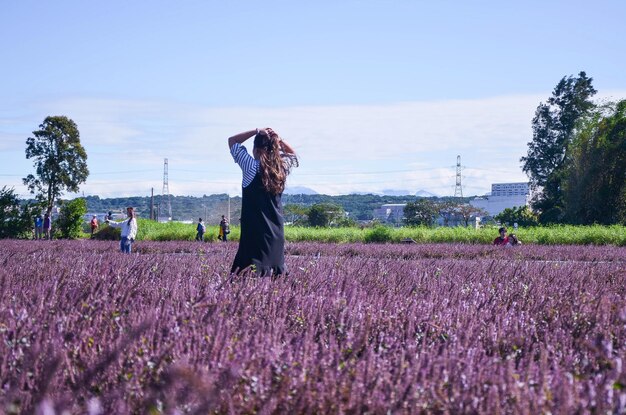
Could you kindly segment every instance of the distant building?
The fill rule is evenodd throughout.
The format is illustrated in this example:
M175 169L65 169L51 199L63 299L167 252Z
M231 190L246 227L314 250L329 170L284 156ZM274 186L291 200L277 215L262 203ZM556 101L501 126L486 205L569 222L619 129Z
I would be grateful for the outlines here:
M529 184L525 182L519 183L506 183L492 184L491 196L529 196Z
M491 217L497 215L507 208L527 206L529 201L530 193L528 183L522 182L520 183L502 183L492 184L491 193L487 195L473 199L469 202L474 207L483 209L488 212Z
M374 218L382 222L389 223L402 223L404 216L404 208L407 204L383 204L379 209L375 209L373 213Z

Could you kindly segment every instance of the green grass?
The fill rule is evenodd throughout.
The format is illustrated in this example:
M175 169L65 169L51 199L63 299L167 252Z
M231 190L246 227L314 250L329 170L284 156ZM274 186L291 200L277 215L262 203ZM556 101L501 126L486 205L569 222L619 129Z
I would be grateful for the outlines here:
M492 227L479 229L460 227L445 227L429 228L421 227L411 228L407 227L397 228L371 228L367 229L347 228L319 229L313 228L285 227L286 239L290 241L351 242L385 242L398 243L405 239L412 239L419 243L458 243L491 244L494 238L498 236L497 227ZM626 227L617 225L611 226L561 226L521 228L514 232L523 243L551 245L559 244L570 245L585 245L589 244L626 246Z
M297 242L307 241L312 242L345 243L354 242L381 242L400 243L404 239L412 239L419 243L454 243L491 244L494 238L498 236L497 227L491 227L478 229L461 227L413 228L406 227L398 228L377 227L371 228L315 228L286 226L285 231L286 241ZM626 227L618 225L608 226L580 226L560 225L558 226L519 228L515 233L523 243L551 245L561 244L568 245L609 245L626 246ZM168 241L173 240L195 240L196 224L170 223L159 223L145 219L139 219L138 240ZM207 226L205 241L216 242L219 228L215 226ZM240 234L239 226L232 226L229 240L238 241Z
M175 222L160 223L145 219L138 219L138 240L170 241L177 240L187 240L191 241L195 240L197 223L187 224ZM219 229L218 225L206 227L206 231L203 240L213 242L218 241L217 237ZM239 235L237 228L237 239Z

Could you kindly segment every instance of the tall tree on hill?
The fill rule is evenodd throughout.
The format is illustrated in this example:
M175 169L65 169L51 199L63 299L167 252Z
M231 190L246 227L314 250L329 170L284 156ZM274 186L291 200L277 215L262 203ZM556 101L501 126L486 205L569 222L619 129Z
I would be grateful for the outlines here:
M35 175L29 174L23 181L31 193L36 195L37 199L45 204L50 215L55 200L62 195L64 190L71 192L78 192L80 184L84 183L89 173L86 162L87 154L80 142L79 131L75 122L64 116L48 116L40 126L38 130L33 132L34 137L29 137L26 141L26 159L34 159Z
M551 223L563 221L564 200L563 195L563 185L566 178L566 169L568 157L568 149L573 140L577 124L582 117L590 112L595 106L591 99L596 92L592 85L592 78L587 77L585 72L580 72L577 78L572 76L562 78L555 88L551 97L544 103L539 104L532 122L533 138L528 144L528 154L520 159L523 164L523 171L529 176L531 185L535 194L532 203L532 207L539 212L541 223Z

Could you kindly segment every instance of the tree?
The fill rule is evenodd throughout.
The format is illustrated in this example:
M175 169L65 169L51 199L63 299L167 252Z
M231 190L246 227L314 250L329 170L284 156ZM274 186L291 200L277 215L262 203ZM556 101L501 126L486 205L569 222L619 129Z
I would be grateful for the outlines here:
M25 238L30 236L35 214L39 207L35 204L25 203L21 203L19 199L14 193L14 189L4 186L0 191L0 239L9 238Z
M540 222L547 223L562 221L564 205L563 194L563 185L566 177L565 173L568 156L568 148L574 139L576 126L580 119L591 111L596 105L589 99L597 92L592 86L592 78L588 78L585 72L580 72L577 78L571 76L562 78L555 88L551 97L544 103L539 104L532 122L533 138L528 144L528 155L519 159L523 164L523 171L529 176L532 189L535 193L532 203L533 208L540 213Z
M415 202L408 202L404 208L404 221L409 226L432 226L438 214L439 214L438 205L434 202L425 198L415 200Z
M460 204L457 210L459 215L460 215L467 228L469 225L469 221L473 218L471 217L476 217L487 216L488 214L484 209L478 208L469 204Z
M80 142L79 132L76 124L70 119L64 116L48 116L39 127L40 129L33 132L34 137L29 137L26 141L26 159L34 159L35 175L29 174L23 181L31 193L36 195L37 199L46 203L48 215L51 213L55 200L62 195L64 190L71 192L78 192L80 184L84 183L89 173L86 162L87 154Z
M306 220L309 209L303 206L295 204L286 204L283 209L286 221L290 223L295 225L300 224L307 221Z
M344 215L344 211L342 207L334 204L324 203L317 203L310 207L308 214L308 221L310 226L321 227L328 227Z
M581 127L572 148L572 160L569 166L565 191L566 220L576 224L591 224L596 223L605 224L626 223L626 99L616 103L609 103L586 118Z
M444 201L437 203L438 213L443 219L443 226L448 227L453 219L454 220L458 212L458 208L459 204L452 200L444 200Z
M532 212L527 206L521 206L519 207L507 208L493 218L503 224L512 225L516 223L520 226L534 226L538 225L538 220L537 215Z
M87 206L86 201L82 198L77 198L64 203L61 206L59 217L57 220L57 227L61 238L70 239L75 239L80 237L85 214L87 213Z

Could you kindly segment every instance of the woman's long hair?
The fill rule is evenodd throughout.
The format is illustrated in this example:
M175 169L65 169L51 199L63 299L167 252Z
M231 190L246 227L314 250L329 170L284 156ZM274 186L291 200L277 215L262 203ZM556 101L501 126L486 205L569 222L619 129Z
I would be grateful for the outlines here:
M130 226L131 221L136 218L136 214L134 208L132 207L127 207L127 214L130 213L130 214L128 218L128 223Z
M256 134L254 141L254 147L258 151L260 166L262 183L265 190L274 195L281 194L284 190L287 177L293 167L297 167L299 163L296 155L290 147L281 141L280 137L272 129L267 129Z

